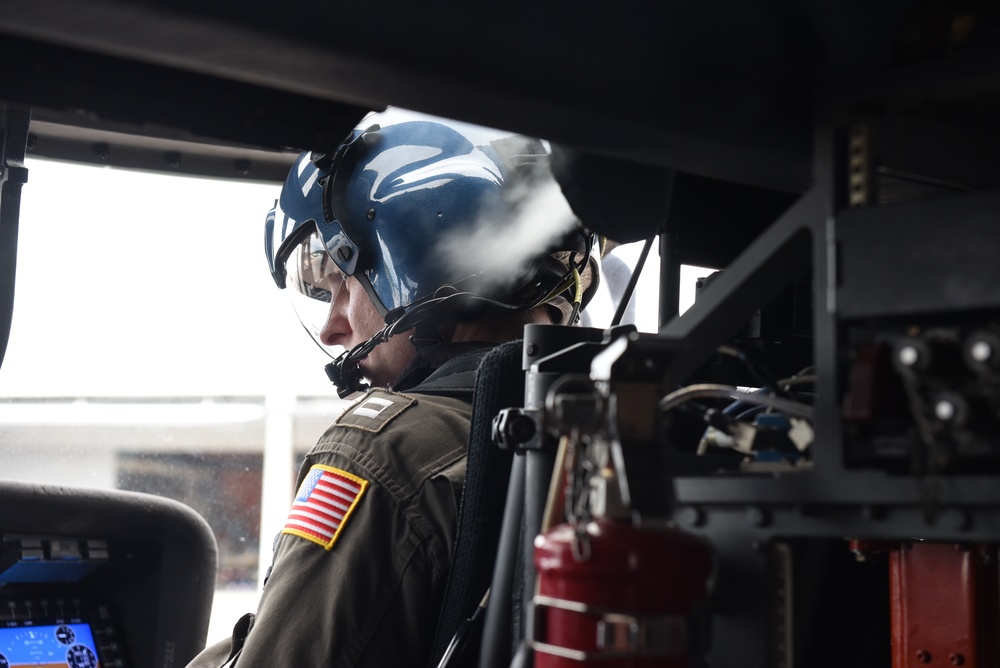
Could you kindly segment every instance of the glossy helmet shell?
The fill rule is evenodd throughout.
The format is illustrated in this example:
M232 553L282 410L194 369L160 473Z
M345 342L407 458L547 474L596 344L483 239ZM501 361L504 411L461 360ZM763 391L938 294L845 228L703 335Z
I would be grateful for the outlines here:
M471 234L487 211L493 224L502 218L511 205L504 191L517 174L537 173L537 163L546 159L545 146L536 139L403 111L392 110L367 116L333 155L305 152L295 161L268 224L266 243L271 272L280 288L285 286L284 261L289 249L316 229L324 246L343 273L359 279L382 316L434 294L440 287L468 279L468 272L457 271L441 256L441 240Z

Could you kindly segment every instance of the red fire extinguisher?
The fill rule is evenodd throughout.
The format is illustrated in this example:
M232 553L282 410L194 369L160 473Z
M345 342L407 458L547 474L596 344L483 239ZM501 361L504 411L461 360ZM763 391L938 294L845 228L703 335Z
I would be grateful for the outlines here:
M703 540L671 527L637 528L626 520L603 517L575 527L562 523L535 539L534 561L539 580L534 605L533 647L536 668L563 668L594 660L606 668L680 668L689 666L692 609L706 597L712 570L712 552Z

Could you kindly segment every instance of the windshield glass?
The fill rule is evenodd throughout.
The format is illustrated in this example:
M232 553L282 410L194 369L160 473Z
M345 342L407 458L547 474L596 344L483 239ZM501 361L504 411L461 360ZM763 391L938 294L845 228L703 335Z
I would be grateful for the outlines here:
M292 491L297 457L311 446L343 405L322 372L326 359L303 332L284 295L273 285L262 250L263 219L277 197L279 185L181 177L28 159L29 179L22 191L16 291L10 342L0 374L0 458L5 479L146 492L181 500L208 519L219 545L218 592L210 637L226 636L232 621L253 607L262 568L270 564L270 538L280 529Z

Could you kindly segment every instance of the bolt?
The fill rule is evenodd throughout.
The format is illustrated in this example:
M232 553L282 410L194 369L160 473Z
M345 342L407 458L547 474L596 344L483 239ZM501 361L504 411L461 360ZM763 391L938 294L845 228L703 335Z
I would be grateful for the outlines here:
M536 427L534 420L524 415L518 415L508 423L507 428L508 434L515 443L526 443L535 435Z
M234 168L237 173L243 176L246 176L250 174L252 167L252 161L245 159L239 159L234 162Z
M95 156L102 160L106 160L109 158L111 150L109 145L105 143L100 143L93 145L92 150Z
M959 653L950 653L948 658L950 663L956 666L960 666L964 664L964 656Z
M683 508L680 512L680 520L684 525L692 527L699 527L705 525L705 513L700 509L693 506Z
M954 404L947 400L939 400L934 407L934 413L937 418L942 421L948 421L955 417L956 412L956 408Z
M907 367L911 367L916 364L919 359L919 352L914 346L910 345L901 348L898 352L898 359L901 364Z
M182 158L181 154L178 152L168 152L164 154L164 160L166 164L170 167L175 169L180 167Z
M972 344L969 350L971 358L977 362L983 363L988 361L992 356L992 349L989 343L983 340L979 340Z
M538 354L538 350L537 345L533 343L529 343L527 347L527 356L532 357Z
M931 654L925 650L918 650L916 654L916 658L918 662L925 663L930 663L931 659Z
M973 332L968 338L964 347L965 364L976 374L989 373L992 377L1000 368L1000 337L993 330Z
M37 148L38 140L37 135L29 133L26 144L26 151L33 152Z
M747 508L746 515L748 520L753 526L760 527L769 524L769 517L766 510L757 506L751 506Z
M370 208L366 213L366 219L370 221L374 219L376 214L376 212L374 208Z
M337 249L337 256L341 261L346 262L350 260L353 254L353 250L347 246L342 246Z

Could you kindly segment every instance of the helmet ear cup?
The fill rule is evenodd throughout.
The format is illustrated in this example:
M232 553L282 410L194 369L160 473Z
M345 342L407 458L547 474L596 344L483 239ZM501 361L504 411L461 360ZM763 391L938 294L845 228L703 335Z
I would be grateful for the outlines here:
M553 256L546 256L539 261L528 279L510 293L513 301L528 304L538 303L546 300L546 297L553 298L559 295L551 294L567 281L567 266Z
M576 283L572 275L572 268L568 264L573 261L574 252L561 251L552 255L546 256L539 261L528 281L522 283L521 287L510 294L507 299L514 303L548 305L561 313L561 321L566 324L571 316L576 295ZM599 264L596 256L591 255L581 277L583 292L581 300L581 309L590 302L597 290L599 282Z

